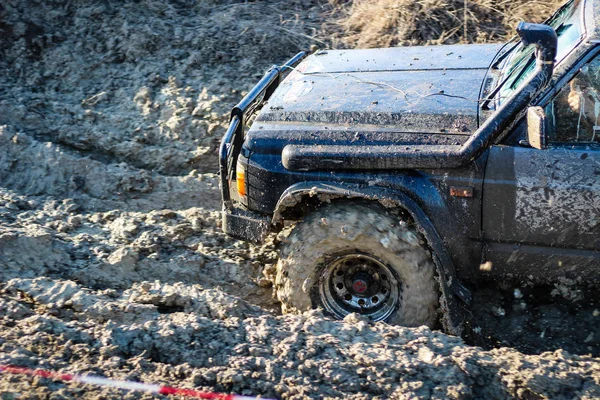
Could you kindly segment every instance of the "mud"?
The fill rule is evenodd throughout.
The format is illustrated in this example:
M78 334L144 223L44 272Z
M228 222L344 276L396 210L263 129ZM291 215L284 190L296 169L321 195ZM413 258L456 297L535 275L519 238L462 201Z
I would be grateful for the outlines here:
M464 343L462 339L424 328L405 328L369 323L354 316L335 322L316 311L281 317L269 283L277 259L275 237L259 247L231 239L221 232L215 149L228 121L228 110L272 62L278 63L312 44L322 46L325 39L311 40L327 10L327 4L314 1L269 2L163 1L48 2L7 0L0 7L0 363L276 398L600 398L600 369L593 337L581 346L574 330L596 330L597 325L584 325L590 315L569 310L550 323L557 327L563 315L571 315L573 329L563 330L569 341L556 341L547 332L543 347L529 340L523 350L541 355L528 355L507 347L488 351ZM72 398L152 398L144 394L2 374L0 378L0 399ZM583 301L566 282L554 288L560 301ZM486 342L472 337L473 343L488 346L521 346L516 340ZM556 300L540 313L554 313ZM493 306L510 308L503 301Z
M552 285L535 287L526 285L503 288L491 285L480 287L474 294L472 314L467 323L464 338L469 344L490 348L505 346L516 348L525 353L533 354L560 349L577 354L589 354L595 357L600 357L600 304L598 300L596 288L588 288L575 282L563 279Z
M458 338L431 331L426 327L410 329L366 322L352 315L341 321L331 321L318 312L310 312L300 316L274 316L236 297L227 295L220 290L185 284L139 283L119 294L113 290L96 291L84 288L74 282L42 278L29 279L17 278L4 284L1 301L0 362L100 374L115 378L162 382L205 389L282 398L410 398L507 398L511 397L530 398L597 398L600 394L600 365L593 358L573 356L561 350L539 356L527 356L508 348L486 352L466 345ZM35 395L92 398L99 396L118 398L122 394L112 389L89 388L17 377L2 377L4 399L35 390Z

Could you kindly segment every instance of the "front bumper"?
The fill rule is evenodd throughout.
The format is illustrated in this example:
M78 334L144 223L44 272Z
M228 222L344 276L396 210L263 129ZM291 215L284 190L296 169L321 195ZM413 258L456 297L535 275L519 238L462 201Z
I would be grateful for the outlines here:
M231 208L223 207L222 216L222 229L226 234L238 239L246 240L256 243L263 243L266 237L271 231L271 220L267 217L262 217L254 213L235 208Z

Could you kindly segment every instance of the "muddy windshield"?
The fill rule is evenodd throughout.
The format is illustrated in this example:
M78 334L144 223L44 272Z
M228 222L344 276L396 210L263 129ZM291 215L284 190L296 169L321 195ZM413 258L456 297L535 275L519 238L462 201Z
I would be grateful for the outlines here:
M580 0L574 0L567 4L553 16L546 23L555 29L558 37L558 43L556 61L558 65L575 47L581 39L584 31L581 18L581 7L584 3ZM535 46L525 46L518 44L513 50L508 61L503 69L503 79L504 83L499 93L501 101L511 96L529 77L533 72L535 68Z

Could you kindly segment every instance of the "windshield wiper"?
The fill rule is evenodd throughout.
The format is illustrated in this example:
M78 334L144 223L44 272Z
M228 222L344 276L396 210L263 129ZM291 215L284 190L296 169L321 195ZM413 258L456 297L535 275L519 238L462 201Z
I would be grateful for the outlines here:
M488 106L490 102L491 102L501 89L513 75L515 71L519 70L519 75L514 79L515 83L525 72L530 65L532 60L535 60L535 53L532 53L528 60L526 61L525 66L521 69L515 68L508 74L502 80L487 97L481 105L482 109L489 110Z
M535 59L535 53L532 53L528 60L526 61L524 66L519 71L519 72L513 81L513 84L519 81L519 80L524 74Z
M522 42L518 41L509 49L500 56L498 58L491 66L490 68L493 69L497 69L498 65L510 54L511 54L514 49Z

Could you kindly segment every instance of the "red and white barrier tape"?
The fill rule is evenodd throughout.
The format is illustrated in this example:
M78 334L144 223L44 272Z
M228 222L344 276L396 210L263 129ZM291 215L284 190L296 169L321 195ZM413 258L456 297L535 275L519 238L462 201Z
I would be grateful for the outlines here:
M38 369L33 369L4 365L0 365L0 372L5 373L43 377L55 380L80 382L81 383L97 385L129 390L142 391L159 394L168 395L178 395L209 400L253 400L257 397L253 397L197 391L192 389L178 388L153 384L129 381L119 381L96 376L84 376L72 374L68 374Z

